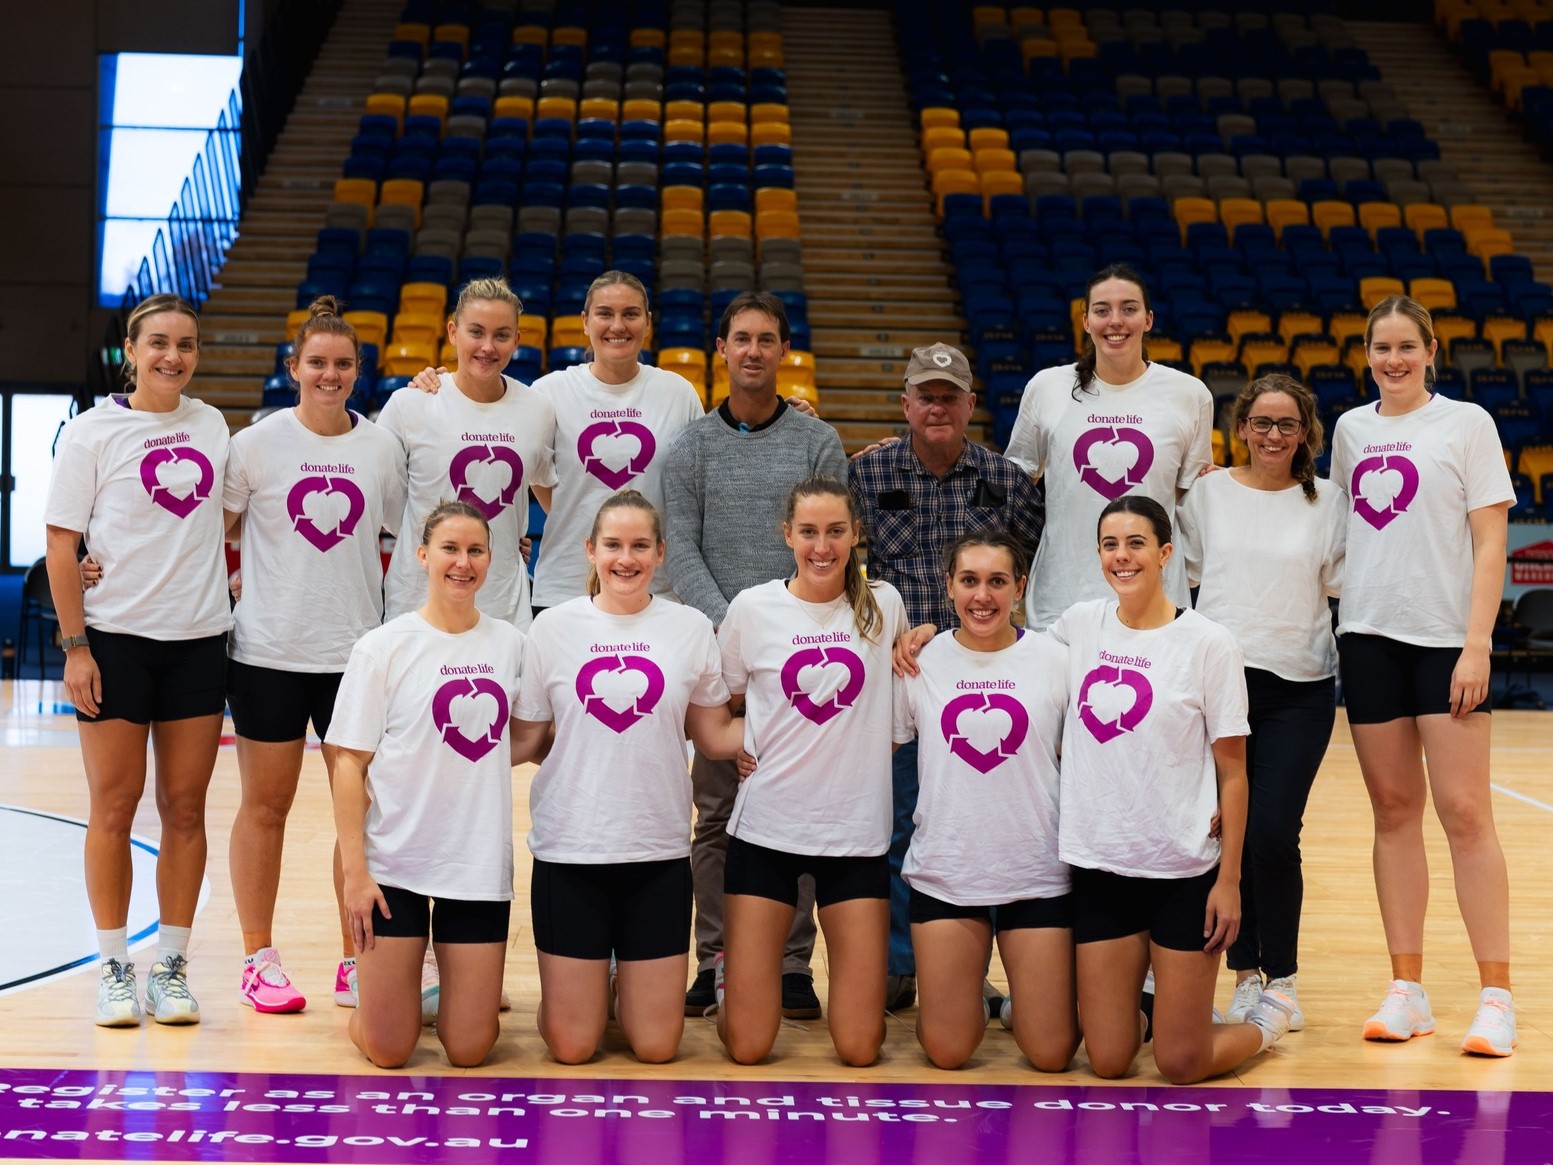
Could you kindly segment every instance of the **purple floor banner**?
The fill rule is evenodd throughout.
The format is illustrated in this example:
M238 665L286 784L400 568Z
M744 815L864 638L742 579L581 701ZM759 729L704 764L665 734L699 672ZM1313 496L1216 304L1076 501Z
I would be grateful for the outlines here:
M1039 1162L1043 1165L1217 1165L1224 1163L1315 1162L1321 1165L1544 1165L1553 1159L1553 1093L1229 1089L944 1083L881 1084L647 1080L627 1081L463 1077L352 1076L0 1070L0 1160L95 1159L303 1163L532 1162L547 1165L823 1165L944 1165Z

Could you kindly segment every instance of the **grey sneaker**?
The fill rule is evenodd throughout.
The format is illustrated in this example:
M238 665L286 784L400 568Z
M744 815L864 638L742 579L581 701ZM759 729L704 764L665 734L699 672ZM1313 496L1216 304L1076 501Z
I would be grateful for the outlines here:
M146 996L146 1008L156 1022L169 1025L182 1025L198 1023L200 1019L199 1006L189 990L186 973L187 959L181 955L172 955L164 962L154 962L148 977Z
M885 1010L890 1013L912 1007L916 999L916 978L914 974L887 975Z
M133 963L121 963L115 959L108 959L101 963L95 1022L98 1026L111 1027L138 1026L142 1020L142 1012L139 1002Z

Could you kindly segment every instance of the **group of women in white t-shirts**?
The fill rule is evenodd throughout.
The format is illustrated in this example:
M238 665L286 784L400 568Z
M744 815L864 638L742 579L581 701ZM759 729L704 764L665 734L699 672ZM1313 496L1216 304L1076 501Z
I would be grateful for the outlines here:
M134 386L66 426L49 501L49 562L91 795L86 877L102 949L97 1023L138 1024L142 1009L125 939L129 823L144 782L147 733L156 746L163 927L145 999L158 1022L198 1020L184 968L204 854L203 807L226 697L231 700L244 793L230 854L245 948L241 998L262 1012L301 1009L271 935L284 829L310 720L322 741L334 796L342 951L334 998L352 1007L351 1038L375 1064L402 1065L414 1053L423 1017L422 956L431 941L441 970L437 1031L452 1064L480 1064L496 1042L513 877L510 766L531 760L532 918L541 980L540 1035L557 1061L588 1061L613 1015L639 1060L671 1060L682 1037L691 905L687 739L709 757L739 756L745 776L731 820L716 1024L734 1061L761 1061L779 1038L782 951L802 874L812 875L829 958L829 1033L843 1063L872 1064L884 1041L891 743L920 740L918 828L905 864L919 979L918 1037L935 1065L960 1066L976 1052L988 1020L979 985L994 936L1011 984L1004 1021L1036 1068L1062 1071L1082 1040L1097 1074L1126 1074L1146 1034L1139 993L1152 976L1154 1058L1168 1080L1187 1083L1229 1070L1304 1022L1295 987L1300 906L1299 822L1333 723L1335 651L1327 599L1343 590L1338 639L1352 732L1376 815L1376 873L1394 983L1364 1035L1399 1040L1434 1029L1421 978L1423 752L1456 864L1458 892L1485 987L1465 1050L1507 1056L1514 1046L1504 868L1488 806L1487 642L1500 591L1509 483L1487 414L1429 393L1432 325L1412 300L1386 300L1365 333L1381 399L1338 424L1330 483L1313 475L1323 436L1310 391L1286 377L1255 381L1233 405L1248 464L1207 475L1212 402L1200 381L1146 360L1147 290L1132 271L1109 267L1086 290L1086 356L1031 380L1008 453L1046 481L1049 522L1032 566L1019 543L997 534L961 538L944 564L959 627L909 631L900 595L861 576L857 514L845 484L820 477L794 488L782 524L794 572L736 596L721 627L667 597L657 472L677 433L702 413L696 390L674 374L639 364L649 320L645 290L617 272L595 282L583 313L594 360L523 386L501 374L518 341L520 304L499 280L469 284L448 323L459 367L393 395L375 425L347 410L358 345L331 302L321 301L294 344L299 402L228 439L218 413L181 395L197 363L197 319L170 296L145 301L128 322ZM518 551L531 489L551 511L531 599ZM222 532L242 524L242 595L228 644ZM1220 953L1238 976L1227 1024L1212 1009ZM381 600L376 585L378 527L399 535ZM96 565L83 592L75 558L84 533Z

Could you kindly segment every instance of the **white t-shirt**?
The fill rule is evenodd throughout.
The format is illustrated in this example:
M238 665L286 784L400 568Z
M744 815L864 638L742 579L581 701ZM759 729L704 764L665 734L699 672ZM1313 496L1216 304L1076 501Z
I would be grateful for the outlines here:
M518 381L504 377L507 389L503 399L489 404L473 401L456 387L452 374L443 374L438 394L408 390L394 393L379 415L378 424L396 436L406 452L408 465L408 500L384 586L387 618L416 609L426 600L426 575L415 554L426 516L442 501L467 501L483 512L491 526L491 567L477 598L479 610L525 629L531 622L527 573L519 553L519 541L527 532L530 484L554 485L552 440L556 423L549 401Z
M806 603L794 597L780 579L744 590L734 597L719 631L725 681L732 694L746 693L744 748L758 759L756 771L741 783L727 831L747 842L788 853L824 856L877 856L887 851L892 827L892 643L908 627L901 596L887 583L872 588L883 617L871 643L860 634L845 595L828 604Z
M656 598L634 615L613 615L600 610L584 595L543 611L532 625L515 716L525 721L555 721L555 742L531 783L529 848L544 861L592 864L653 861L686 857L690 851L692 792L685 751L687 705L718 706L729 700L711 622L700 611Z
M1333 440L1332 479L1344 492L1350 510L1347 527L1347 563L1337 631L1378 635L1426 647L1462 647L1468 628L1473 565L1470 511L1514 501L1515 496L1493 420L1481 407L1436 394L1424 406L1400 416L1381 416L1375 406L1352 410L1339 417Z
M84 592L85 625L105 631L167 641L202 638L227 632L231 623L224 552L224 520L220 496L229 448L229 428L220 410L185 396L170 413L130 409L124 397L112 396L67 423L58 440L45 510L45 523L84 534L91 554L104 571L98 585Z
M1098 562L1096 529L1100 513L1109 502L1129 492L1149 496L1173 516L1178 490L1185 490L1211 461L1212 396L1201 380L1158 363L1150 363L1141 377L1126 385L1110 385L1095 377L1089 391L1074 400L1075 364L1039 371L1027 385L1005 455L1045 482L1047 522L1032 567L1028 604L1032 626L1046 626L1076 601L1106 597L1110 592ZM1167 568L1166 589L1177 606L1187 605L1188 590L1180 563Z
M510 901L513 882L512 791L509 721L524 654L525 636L509 624L484 615L467 633L451 634L434 628L413 611L365 634L354 647L337 696L327 742L336 746L375 754L368 767L365 842L368 871L375 881L427 896L482 901Z
M301 424L294 409L283 409L239 432L231 441L223 498L224 509L242 514L243 594L237 605L229 648L232 658L250 665L300 672L342 672L356 639L382 622L382 567L378 536L381 527L393 528L403 515L406 491L404 451L393 437L362 417L344 434L322 437Z
M1242 649L1247 667L1265 670L1290 681L1314 681L1336 675L1336 652L1328 598L1339 594L1344 560L1346 504L1342 493L1329 481L1318 478L1316 501L1308 501L1300 484L1278 491L1257 490L1234 479L1231 471L1219 471L1197 479L1178 506L1176 547L1192 585L1200 585L1195 610L1230 631Z
M1243 656L1228 631L1189 609L1161 629L1131 630L1119 621L1116 601L1094 600L1074 605L1052 625L1051 634L1069 647L1070 694L1063 736L1060 790L1059 855L1068 864L1136 877L1181 878L1203 874L1218 864L1221 844L1208 833L1219 800L1212 741L1249 734Z
M921 651L919 675L896 679L895 739L918 738L918 796L914 833L901 871L908 885L935 898L961 906L998 905L1028 899L1060 896L1070 890L1070 870L1057 857L1059 750L1068 686L1067 649L1044 632L1024 632L1014 644L997 652L975 652L958 643L953 632L942 632Z
M705 413L700 395L688 381L672 371L639 364L636 378L622 385L605 384L594 375L591 364L581 364L543 376L532 387L551 402L556 416L555 467L556 485L533 585L533 604L548 608L585 593L588 568L584 545L600 505L615 492L628 486L639 491L663 513L661 475L666 453L685 426ZM667 571L660 570L653 580L655 594L669 591Z

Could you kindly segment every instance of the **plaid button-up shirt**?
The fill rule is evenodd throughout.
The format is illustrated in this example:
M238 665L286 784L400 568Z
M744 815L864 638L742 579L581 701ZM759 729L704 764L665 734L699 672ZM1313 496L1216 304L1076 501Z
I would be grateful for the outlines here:
M968 440L954 466L940 479L924 467L906 437L849 462L848 482L860 512L868 541L868 567L870 578L889 582L901 593L912 625L931 622L941 630L957 626L959 621L947 594L943 556L947 546L963 534L1001 528L1015 535L1033 558L1044 524L1044 495L1023 470L1004 457Z

